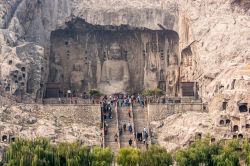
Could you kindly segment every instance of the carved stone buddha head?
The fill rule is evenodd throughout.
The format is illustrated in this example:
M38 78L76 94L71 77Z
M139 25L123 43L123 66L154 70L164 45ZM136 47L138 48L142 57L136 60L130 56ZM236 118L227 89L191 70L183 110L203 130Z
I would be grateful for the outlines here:
M169 61L170 65L178 65L178 58L176 54L173 55L169 57Z
M111 59L121 59L121 48L119 44L117 43L112 43L110 47L109 54Z

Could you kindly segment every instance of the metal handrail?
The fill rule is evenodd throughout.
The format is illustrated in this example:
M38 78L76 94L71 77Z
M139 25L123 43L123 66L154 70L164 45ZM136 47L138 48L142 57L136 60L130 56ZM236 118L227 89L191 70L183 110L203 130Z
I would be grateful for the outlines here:
M103 111L103 107L101 105L101 114L102 118L101 116L103 122L102 123L102 133L103 141L102 139L103 143L103 148L105 148L105 123Z
M131 119L133 126L133 135L134 137L133 136L134 139L135 148L136 146L138 149L137 142L135 136L135 129L134 116L133 106L131 102L130 110L131 108Z
M149 115L149 107L148 109L149 105L148 104L146 109L147 111L147 121L148 135L148 142L149 144L147 145L151 145L152 141L151 143L151 133L150 128Z
M119 127L119 122L118 109L118 101L116 101L115 104L116 117L117 121L116 120L117 124L117 129L118 141L117 139L119 150L121 147L121 141L120 143L121 139L120 141Z

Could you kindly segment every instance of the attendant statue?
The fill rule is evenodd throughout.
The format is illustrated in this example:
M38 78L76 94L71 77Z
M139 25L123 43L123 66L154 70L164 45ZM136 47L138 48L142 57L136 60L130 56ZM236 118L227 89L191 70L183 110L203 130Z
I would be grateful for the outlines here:
M60 83L64 81L64 77L63 68L61 65L61 62L60 55L56 54L54 57L54 61L50 64L50 70L49 81L55 83Z
M167 67L166 78L167 83L166 86L167 86L166 89L168 95L172 97L174 97L178 95L178 89L179 73L178 60L177 55L173 55L175 56L170 56L169 59L169 66Z
M84 71L83 73L84 65L81 63L83 62L78 62L74 64L73 69L70 75L70 82L71 86L72 86L79 89L81 88L82 80L84 80Z
M102 68L100 79L100 81L98 84L98 89L99 89L101 93L106 94L123 93L127 91L128 91L129 85L129 78L130 80L128 65L126 61L122 59L121 48L117 43L112 43L108 52L109 57L108 60L104 61Z

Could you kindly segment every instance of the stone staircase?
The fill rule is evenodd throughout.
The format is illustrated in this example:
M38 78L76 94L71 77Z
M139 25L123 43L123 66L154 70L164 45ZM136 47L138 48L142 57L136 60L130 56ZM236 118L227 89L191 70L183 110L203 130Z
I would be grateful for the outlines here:
M133 141L132 147L136 147L141 149L142 150L146 150L146 145L141 142L136 141L134 132L143 132L144 127L146 127L147 131L149 132L148 123L148 119L147 108L142 108L141 106L137 105L133 108L133 110L130 118L128 114L128 110L132 108L130 107L114 107L112 110L112 119L108 119L106 120L108 124L108 130L107 135L104 136L104 141L105 147L110 147L115 154L115 155L118 153L119 149L125 147L129 147L129 142L128 144L129 139L132 139ZM122 127L125 122L127 127L125 132L124 133L124 129L122 133L120 137L119 135L119 128L124 128ZM133 130L131 134L128 130L128 123L132 124ZM114 137L117 132L118 136L118 140L116 143ZM150 138L149 136L148 139L148 143L150 146ZM150 133L147 134L150 136Z
M148 114L147 109L146 107L142 108L141 106L137 105L133 107L133 115L135 130L135 132L141 132L143 133L144 126L147 129L149 137L148 136L148 140L147 143L150 144L150 137L148 125ZM146 150L146 146L143 142L137 141L137 147L142 150Z
M108 128L107 135L104 136L105 146L106 147L110 147L115 154L117 154L120 148L119 137L118 138L117 142L115 142L115 138L114 137L117 132L118 135L118 126L117 128L118 122L116 109L114 106L112 109L112 119L107 118L107 121L106 119L108 126Z
M128 109L132 109L129 107L118 107L118 114L119 124L119 128L122 128L124 123L126 123L127 128L125 133L123 130L121 137L120 135L120 140L121 148L130 146L128 142L130 138L131 140L132 138L133 142L132 146L135 147L136 147L136 143L134 138L135 138L134 134L134 130L131 134L128 130L128 125L127 125L128 123L132 124L132 128L134 126L133 123L133 117L129 118L128 113Z

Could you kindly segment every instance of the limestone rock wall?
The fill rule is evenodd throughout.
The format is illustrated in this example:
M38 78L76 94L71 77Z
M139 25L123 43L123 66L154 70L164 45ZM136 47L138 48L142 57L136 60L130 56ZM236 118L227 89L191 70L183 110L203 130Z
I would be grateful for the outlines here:
M206 112L209 110L206 110L206 106L201 103L180 103L176 104L172 103L174 104L149 104L147 108L148 110L148 118L149 122L163 120L170 116L174 114L184 113L189 112L189 113L193 111L196 112Z
M40 91L43 86L43 76L45 61L43 55L44 55L44 51L43 47L41 47L32 43L20 45L14 49L10 49L6 56L1 57L2 61L0 72L1 76L0 85L0 89L1 93L9 97L13 95L17 99L15 100L20 102L24 100L28 97L27 101L33 102L38 96L41 96ZM28 96L24 95L28 93Z
M2 140L3 136L7 136L9 138L18 137L30 139L40 137L45 137L49 138L53 142L71 142L80 141L87 145L100 145L102 141L100 125L101 120L100 113L100 109L99 105L81 105L77 106L65 105L62 106L58 105L39 105L32 104L28 105L0 106L0 118L1 116L0 129L1 141L3 144Z
M180 5L180 25L179 23L180 47L181 55L185 57L190 57L191 65L185 63L183 73L183 80L198 80L200 84L200 94L205 100L210 101L215 96L231 89L229 85L236 82L237 85L240 81L233 80L236 78L241 76L247 82L249 76L247 67L249 63L249 38L248 40L249 32L249 18L248 14L250 9L245 5L247 9L243 9L232 1L228 0L217 2L219 1L208 0L210 1L188 1ZM223 82L219 91L215 88L220 86L220 81ZM188 71L186 75L184 71ZM238 88L233 91L238 91Z
M94 25L113 25L128 24L134 27L142 27L154 30L158 30L164 28L178 32L179 36L179 57L181 61L180 81L197 81L199 84L199 93L204 102L208 102L210 112L207 114L195 114L197 125L191 123L187 128L196 130L199 126L199 121L203 120L220 119L220 115L225 115L237 120L241 124L245 123L241 116L248 118L246 113L243 115L239 113L238 104L247 103L249 106L249 80L250 76L249 71L250 42L249 38L250 28L250 13L248 0L205 0L180 0L176 1L170 0L106 0L102 1L98 0L33 0L10 0L10 1L0 1L0 65L2 86L4 90L9 83L14 94L16 87L15 83L10 76L13 71L18 70L16 64L20 64L26 66L27 70L32 68L36 69L35 75L26 75L27 78L34 77L35 82L30 85L35 85L32 89L39 95L39 87L37 84L42 76L38 76L41 65L30 67L29 63L17 55L28 56L28 52L21 53L17 51L29 42L33 43L32 49L37 47L35 55L40 55L42 51L38 48L44 47L44 53L47 58L50 53L50 33L59 28L66 28L65 23L75 17L79 17ZM174 129L179 132L184 125L180 125L183 121L189 122L192 118L193 113L180 116L172 116L166 119L170 126L175 124L174 121L181 121L176 124L181 126ZM30 56L33 58L30 62L45 61L44 69L48 72L48 61L45 59L42 60L36 56ZM231 111L224 112L220 112L223 102L227 102ZM8 61L13 58L13 66L9 66ZM212 128L213 123L207 123L208 128ZM25 80L25 86L26 88L29 80ZM189 131L182 135L190 135ZM161 132L163 138L165 129ZM182 138L177 135L176 138Z
M50 1L46 0L42 1L33 1L29 0L17 1L14 0L9 3L2 3L2 15L4 19L1 20L2 24L8 25L7 29L8 33L3 32L5 41L9 45L14 45L26 41L30 41L35 42L45 47L48 43L51 31L63 26L69 20L73 17L81 17L91 24L110 25L116 25L127 24L136 27L145 27L151 29L160 29L159 25L172 30L179 32L180 40L180 55L189 55L192 63L186 66L182 73L183 80L191 81L195 80L200 82L200 93L205 98L207 98L206 88L220 72L227 70L228 66L234 66L248 61L249 49L247 46L249 42L247 35L249 33L248 22L249 6L248 2L228 0L218 2L214 0L205 1L151 1L147 0L141 1L110 0L100 2L96 0L90 1L80 1L76 0L68 1L60 0ZM13 33L11 41L7 41L9 32ZM240 38L240 41L236 40Z

